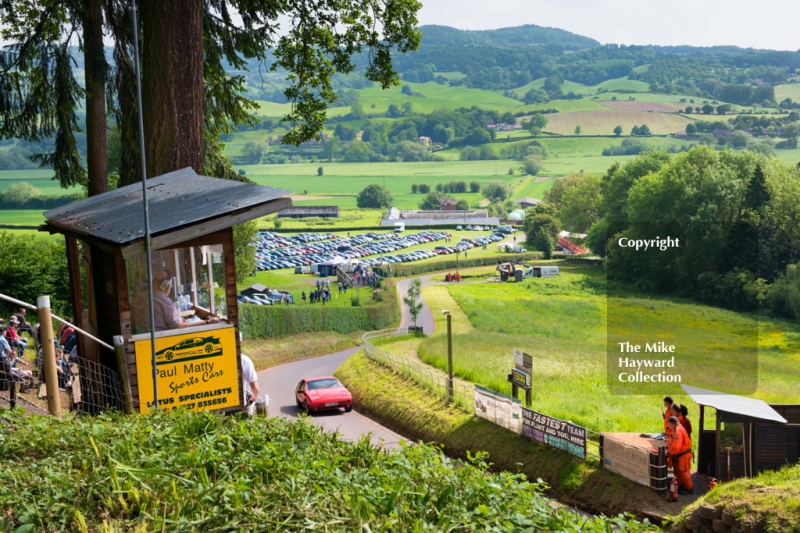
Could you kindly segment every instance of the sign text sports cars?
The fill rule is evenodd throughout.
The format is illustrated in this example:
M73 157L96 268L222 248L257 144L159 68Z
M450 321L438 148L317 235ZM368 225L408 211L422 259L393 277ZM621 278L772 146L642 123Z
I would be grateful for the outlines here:
M242 398L235 341L235 329L230 327L186 334L160 337L156 338L156 363L159 403L159 407L169 409L184 407L198 411L237 408ZM149 412L154 400L152 377L152 353L149 339L135 341L140 408L141 413Z

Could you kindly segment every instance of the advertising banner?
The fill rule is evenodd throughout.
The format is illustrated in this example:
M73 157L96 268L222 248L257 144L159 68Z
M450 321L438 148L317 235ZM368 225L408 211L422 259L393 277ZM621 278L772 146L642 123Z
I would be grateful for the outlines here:
M521 411L521 406L518 400L514 400L509 397L503 395L499 395L476 385L474 395L474 406L475 414L480 417L488 420L515 433L520 433Z
M185 407L196 411L228 409L242 405L242 396L235 339L235 328L225 328L156 338L156 361L159 402L159 408L170 409ZM152 378L152 355L150 338L135 341L135 348L138 382L140 413L147 413L153 405L154 398Z
M559 420L522 407L523 425L523 434L536 441L549 446L563 450L582 459L586 459L587 439L586 429L566 421Z
M620 441L613 439L604 434L602 455L601 460L604 468L646 486L650 486L650 453L648 449L636 447Z

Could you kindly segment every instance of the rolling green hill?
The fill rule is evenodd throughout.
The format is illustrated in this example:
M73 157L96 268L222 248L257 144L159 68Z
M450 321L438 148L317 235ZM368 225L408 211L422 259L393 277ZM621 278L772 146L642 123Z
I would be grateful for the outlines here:
M423 45L442 45L465 46L475 45L492 46L520 46L542 44L570 45L581 48L591 48L601 45L598 41L560 29L527 24L522 26L489 30L462 30L446 26L436 25L429 25L421 26Z

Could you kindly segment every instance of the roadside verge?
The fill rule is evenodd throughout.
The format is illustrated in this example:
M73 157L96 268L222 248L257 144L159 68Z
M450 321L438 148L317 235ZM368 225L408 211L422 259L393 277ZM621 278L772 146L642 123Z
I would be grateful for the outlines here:
M595 514L615 515L633 510L641 517L666 514L659 509L660 497L650 490L626 479L603 470L591 463L585 463L557 450L540 445L480 418L443 404L414 382L369 359L362 350L350 357L335 373L353 394L354 404L358 411L414 441L434 442L442 445L444 453L453 458L464 458L479 451L487 451L493 469L524 473L531 480L541 479L549 484L548 495L564 503ZM674 514L681 512L680 504L675 504Z

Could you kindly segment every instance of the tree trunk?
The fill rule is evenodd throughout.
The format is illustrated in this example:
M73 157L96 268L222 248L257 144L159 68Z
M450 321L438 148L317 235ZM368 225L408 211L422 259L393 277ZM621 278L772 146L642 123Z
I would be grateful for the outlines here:
M101 0L84 0L82 5L86 98L86 123L88 186L88 195L93 196L108 191L108 165L107 142L106 102L105 84L107 72L107 64L104 53L103 32L103 16Z
M142 79L143 107L148 178L190 166L200 174L203 170L204 150L203 127L203 79L204 69L203 30L203 0L143 0L142 5L142 25L143 35L142 58Z

